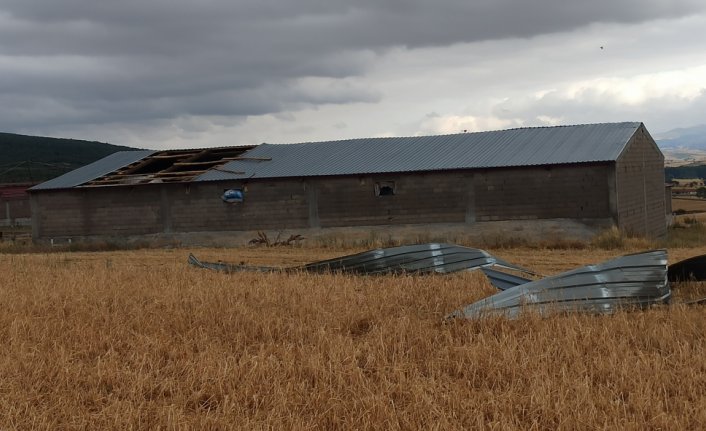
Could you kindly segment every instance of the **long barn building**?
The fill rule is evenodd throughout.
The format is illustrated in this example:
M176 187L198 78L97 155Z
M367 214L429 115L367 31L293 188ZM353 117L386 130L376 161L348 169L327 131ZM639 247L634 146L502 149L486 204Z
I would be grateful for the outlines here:
M120 152L30 189L34 240L42 241L54 238L121 237L134 235L267 230L300 230L359 226L452 224L476 228L509 219L528 224L541 220L573 220L595 226L614 225L627 232L654 238L666 235L664 157L642 123L631 122L531 128L437 136L359 139L323 142L182 150Z

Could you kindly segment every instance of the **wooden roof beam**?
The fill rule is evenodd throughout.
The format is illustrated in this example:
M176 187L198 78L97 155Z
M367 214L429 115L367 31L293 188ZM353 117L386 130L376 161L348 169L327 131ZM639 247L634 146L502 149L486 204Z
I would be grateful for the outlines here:
M212 165L216 165L222 163L222 160L213 160L215 161L194 162L176 162L172 165L175 166L195 166Z
M209 154L210 150L209 149L205 149L190 155L191 156L183 160L176 162L169 167L159 172L170 172L174 170L177 165L175 164L180 162L182 163L186 163L193 162L198 159L198 158L203 156Z

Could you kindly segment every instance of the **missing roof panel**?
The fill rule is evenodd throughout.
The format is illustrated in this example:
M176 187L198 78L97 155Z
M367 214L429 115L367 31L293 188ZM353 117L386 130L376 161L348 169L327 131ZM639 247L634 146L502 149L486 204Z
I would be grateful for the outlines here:
M117 185L129 185L153 183L180 183L192 181L196 177L212 169L217 168L233 160L241 158L244 153L254 148L253 146L245 147L227 147L187 150L169 150L155 153L136 162L89 182L84 185L89 187Z

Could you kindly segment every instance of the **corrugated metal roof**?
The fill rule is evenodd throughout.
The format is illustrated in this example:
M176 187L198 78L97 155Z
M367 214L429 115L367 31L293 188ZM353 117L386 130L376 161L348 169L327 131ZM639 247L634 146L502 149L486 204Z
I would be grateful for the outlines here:
M56 189L71 188L82 184L100 177L144 158L155 153L153 150L139 150L135 151L123 151L117 152L95 162L72 171L53 179L37 185L29 189L30 191Z
M220 169L207 172L197 177L195 181L205 181L262 178L320 176L445 170L581 163L615 161L642 123L638 122L626 122L549 127L525 128L497 131L434 136L358 139L283 145L263 144L244 154L244 158L253 158L229 162Z
M525 128L498 131L432 136L360 139L280 145L262 144L244 153L241 160L236 160L202 174L193 181L211 181L256 178L270 178L343 175L487 168L615 161L642 123L635 122L549 127ZM29 191L72 188L96 179L157 153L151 150L117 152L100 160L33 187Z

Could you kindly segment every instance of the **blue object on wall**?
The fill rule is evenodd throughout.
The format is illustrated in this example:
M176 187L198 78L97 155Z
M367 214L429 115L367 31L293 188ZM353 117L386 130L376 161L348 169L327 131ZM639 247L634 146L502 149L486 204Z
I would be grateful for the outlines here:
M224 202L229 203L242 203L244 199L244 195L242 189L229 189L225 191L221 197Z

